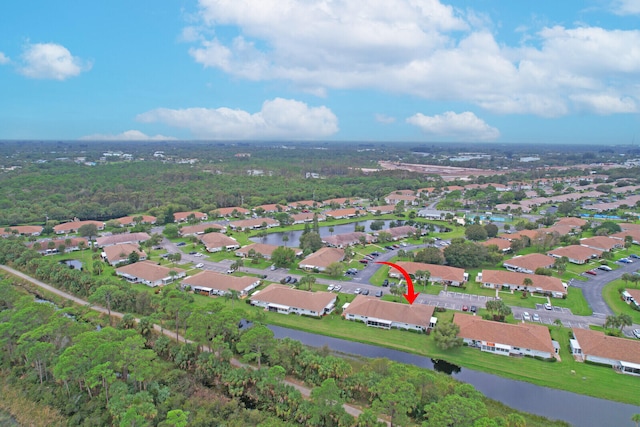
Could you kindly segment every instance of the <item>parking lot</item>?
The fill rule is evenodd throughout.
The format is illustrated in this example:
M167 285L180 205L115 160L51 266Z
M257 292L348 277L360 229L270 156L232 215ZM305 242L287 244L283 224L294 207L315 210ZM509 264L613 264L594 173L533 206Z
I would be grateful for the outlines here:
M558 307L553 307L561 310L545 311L536 313L540 316L540 323L549 325L553 324L558 317L554 317L552 313L557 312L561 312L567 314L571 314L564 311L569 309L562 309ZM574 328L589 329L589 326L587 322L572 321L565 319L560 319L565 327ZM514 313L514 318L518 320L523 320L523 312L519 313ZM533 311L528 314L532 315Z

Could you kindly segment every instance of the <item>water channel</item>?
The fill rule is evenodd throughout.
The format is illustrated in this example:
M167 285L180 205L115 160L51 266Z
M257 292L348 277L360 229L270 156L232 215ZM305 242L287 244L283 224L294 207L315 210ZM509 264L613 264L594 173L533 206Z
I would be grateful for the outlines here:
M521 381L513 380L465 368L458 369L446 363L445 367L436 370L451 372L453 377L461 381L471 384L488 397L516 409L553 419L562 420L579 427L622 426L631 425L632 414L640 413L640 406L630 405L540 386ZM317 347L327 346L337 352L373 358L384 358L433 370L434 362L429 358L399 351L285 328L269 325L276 338L288 337L299 341L306 345Z
M287 235L289 239L286 243L286 246L293 247L299 247L299 240L304 230L297 230L295 231L281 232L271 233L262 238L258 237L251 238L251 240L258 243L262 243L280 246L284 246L285 242L282 239L284 235ZM360 222L355 221L350 223L337 225L323 224L319 227L319 233L321 237L354 232L356 225L364 226L367 233L371 232L370 225L374 220L365 220ZM389 223L393 220L382 220L384 223L383 230L389 228ZM446 229L433 225L435 231L443 231ZM333 232L328 230L333 227Z

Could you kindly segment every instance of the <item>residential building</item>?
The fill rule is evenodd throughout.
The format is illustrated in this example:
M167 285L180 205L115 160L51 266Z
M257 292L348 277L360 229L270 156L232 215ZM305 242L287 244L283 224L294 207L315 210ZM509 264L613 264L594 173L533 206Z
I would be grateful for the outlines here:
M261 209L266 213L286 212L290 210L290 207L286 205L274 204L263 204L265 205L260 205L255 207L253 210L255 211Z
M289 203L288 206L295 209L312 208L322 206L322 202L318 202L311 200L305 200L301 201L298 201Z
M139 261L143 261L147 259L147 255L144 251L139 248L139 245L131 243L124 243L122 244L117 244L108 246L103 249L102 254L103 259L111 265L114 266L123 262L129 261L128 260L129 255L133 252L137 252L139 256Z
M144 215L137 216L127 216L116 219L120 224L122 226L132 226L137 224L134 218L140 218L140 224L155 224L157 220L156 216Z
M609 251L614 249L618 249L624 247L624 242L619 239L612 238L607 236L593 236L595 237L580 239L580 245L590 248L595 249L602 251Z
M567 294L566 285L559 279L555 277L498 270L484 270L477 276L476 281L482 283L484 287L496 289L508 289L516 291L526 291L534 293L539 293L552 296L556 298L562 298ZM524 285L524 280L528 278L533 283L529 286Z
M574 339L569 340L573 356L580 361L587 361L610 366L620 373L632 375L640 376L640 341L638 340L609 336L600 331L574 328L573 331Z
M415 195L411 195L393 194L393 193L388 195L384 197L385 203L392 205L396 205L401 202L406 206L418 205L419 200Z
M176 280L186 276L186 271L179 268L170 268L159 265L151 261L141 261L136 263L127 265L116 269L116 274L130 282L135 283L142 283L151 287L164 286Z
M622 299L628 304L632 304L636 307L640 308L640 290L638 289L625 289L621 294Z
M250 210L240 207L227 207L221 208L216 209L211 212L213 216L228 217L236 217L250 214Z
M277 220L270 218L252 218L250 219L234 221L229 223L229 227L233 230L253 229L264 228L270 228L278 226L279 222Z
M464 269L460 268L441 265L404 261L398 261L396 264L401 267L411 275L415 276L417 271L430 271L430 281L451 286L460 286L468 280L468 273L466 273ZM400 272L394 268L390 268L388 275L390 277L401 278L402 276Z
M217 252L225 250L234 250L240 248L240 245L236 240L221 233L214 232L204 234L200 237L200 241L204 244L208 252Z
M395 211L395 205L383 205L381 206L372 206L367 209L368 212L375 214L379 212L381 214L385 214L394 213Z
M326 217L330 217L334 219L339 219L350 218L355 217L361 214L366 213L356 208L346 208L342 209L332 210L324 212Z
M418 229L412 226L401 226L399 227L394 227L378 231L374 233L377 237L381 232L384 232L390 234L393 241L395 241L406 238L410 236L414 236Z
M579 228L587 224L588 221L584 219L575 217L563 217L565 218L561 218L557 221L556 221L555 225L567 225L573 228Z
M253 243L236 250L235 255L243 258L247 258L252 250L256 253L260 254L266 259L271 259L272 254L279 246L267 244L259 243ZM295 247L288 247L288 249L292 249L297 256L302 255L302 249Z
M5 227L1 232L3 237L7 237L13 234L17 234L27 236L39 236L43 230L43 226L37 226L27 225L25 226L15 226Z
M570 262L576 264L584 264L593 259L600 258L602 254L602 250L595 249L584 246L574 245L563 247L561 247L547 252L547 255L557 258L567 257Z
M376 327L386 329L395 328L426 332L435 327L437 320L433 315L435 307L422 304L414 304L410 305L381 300L375 297L371 296L358 295L353 301L344 308L343 315L347 320L352 320L364 322L368 326Z
M300 224L305 223L312 222L315 216L319 222L321 221L325 221L326 219L325 215L320 214L316 214L312 212L302 212L304 213L292 214L291 216L293 220L293 224Z
M69 252L89 248L90 246L87 238L81 237L70 237L64 238L42 240L34 242L28 242L27 247L31 248L44 255L49 255L58 253L62 244L65 248L65 252Z
M140 244L140 243L150 239L149 234L142 232L137 232L135 233L125 233L115 234L107 236L101 236L96 239L96 246L100 247L104 247L108 246L128 243L135 244Z
M343 249L337 248L325 247L308 256L299 263L299 268L306 270L312 270L325 271L327 267L333 263L343 261L345 253Z
M185 226L180 228L178 231L181 236L198 235L204 234L207 230L211 231L211 229L215 230L216 232L220 232L224 233L226 231L226 227L218 224L212 223L200 223L198 224Z
M371 243L376 241L375 237L369 234L362 232L349 232L351 233L346 233L328 236L323 237L322 240L325 244L332 247L341 248L356 245L361 243L361 238L364 238L365 243Z
M191 211L187 212L178 212L174 213L174 222L185 222L189 220L189 217L193 215L194 218L198 221L205 221L209 218L208 217L206 213Z
M205 294L209 296L217 295L222 296L229 293L232 290L237 292L241 297L245 297L254 289L259 286L261 282L259 278L248 276L236 276L214 272L209 270L205 270L192 276L187 277L181 281L183 286L187 285L191 287L194 293Z
M476 316L455 312L453 322L461 328L458 334L470 348L478 348L482 351L508 356L535 356L547 359L556 356L556 351L547 327L539 324L527 323L510 324L486 320Z
M346 206L350 204L355 203L360 200L357 198L332 198L334 199L329 199L322 202L324 206L325 205L331 205Z
M631 229L633 230L622 231L611 235L610 237L614 239L622 240L624 242L626 236L630 236L633 244L640 244L640 229Z
M262 307L269 311L285 314L295 313L294 314L318 317L331 313L335 307L337 296L329 292L312 292L300 290L277 284L273 284L260 291L253 293L250 299L252 305Z
M502 253L507 252L511 250L511 243L509 240L498 238L492 238L488 240L480 243L481 244L486 247L494 245L498 247L498 248Z
M65 234L74 233L78 232L79 228L85 225L91 224L95 225L98 231L104 230L105 226L104 222L89 220L84 221L75 221L59 224L53 227L55 234Z
M551 268L554 264L556 259L553 257L536 253L532 253L526 255L515 257L504 262L502 265L510 271L533 274L539 268Z

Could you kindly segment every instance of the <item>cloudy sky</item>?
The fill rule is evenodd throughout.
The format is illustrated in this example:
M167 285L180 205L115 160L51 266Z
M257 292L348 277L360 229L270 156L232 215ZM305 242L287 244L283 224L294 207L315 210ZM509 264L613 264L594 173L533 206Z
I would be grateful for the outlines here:
M1 1L0 50L0 139L160 140L164 139L381 141L629 144L640 139L640 0L562 0L516 1L494 0L105 0Z

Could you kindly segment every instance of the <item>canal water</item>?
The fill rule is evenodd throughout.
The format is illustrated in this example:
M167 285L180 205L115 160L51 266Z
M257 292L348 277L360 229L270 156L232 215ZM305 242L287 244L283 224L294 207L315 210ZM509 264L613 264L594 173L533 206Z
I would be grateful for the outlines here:
M384 358L429 369L447 372L458 380L471 384L486 396L513 408L553 419L562 420L578 427L624 426L632 425L631 420L632 415L640 412L640 406L625 404L531 384L465 368L460 368L442 361L436 361L436 367L433 359L391 349L344 340L276 326L269 326L277 338L289 337L310 346L317 347L326 346L337 352L373 358Z

